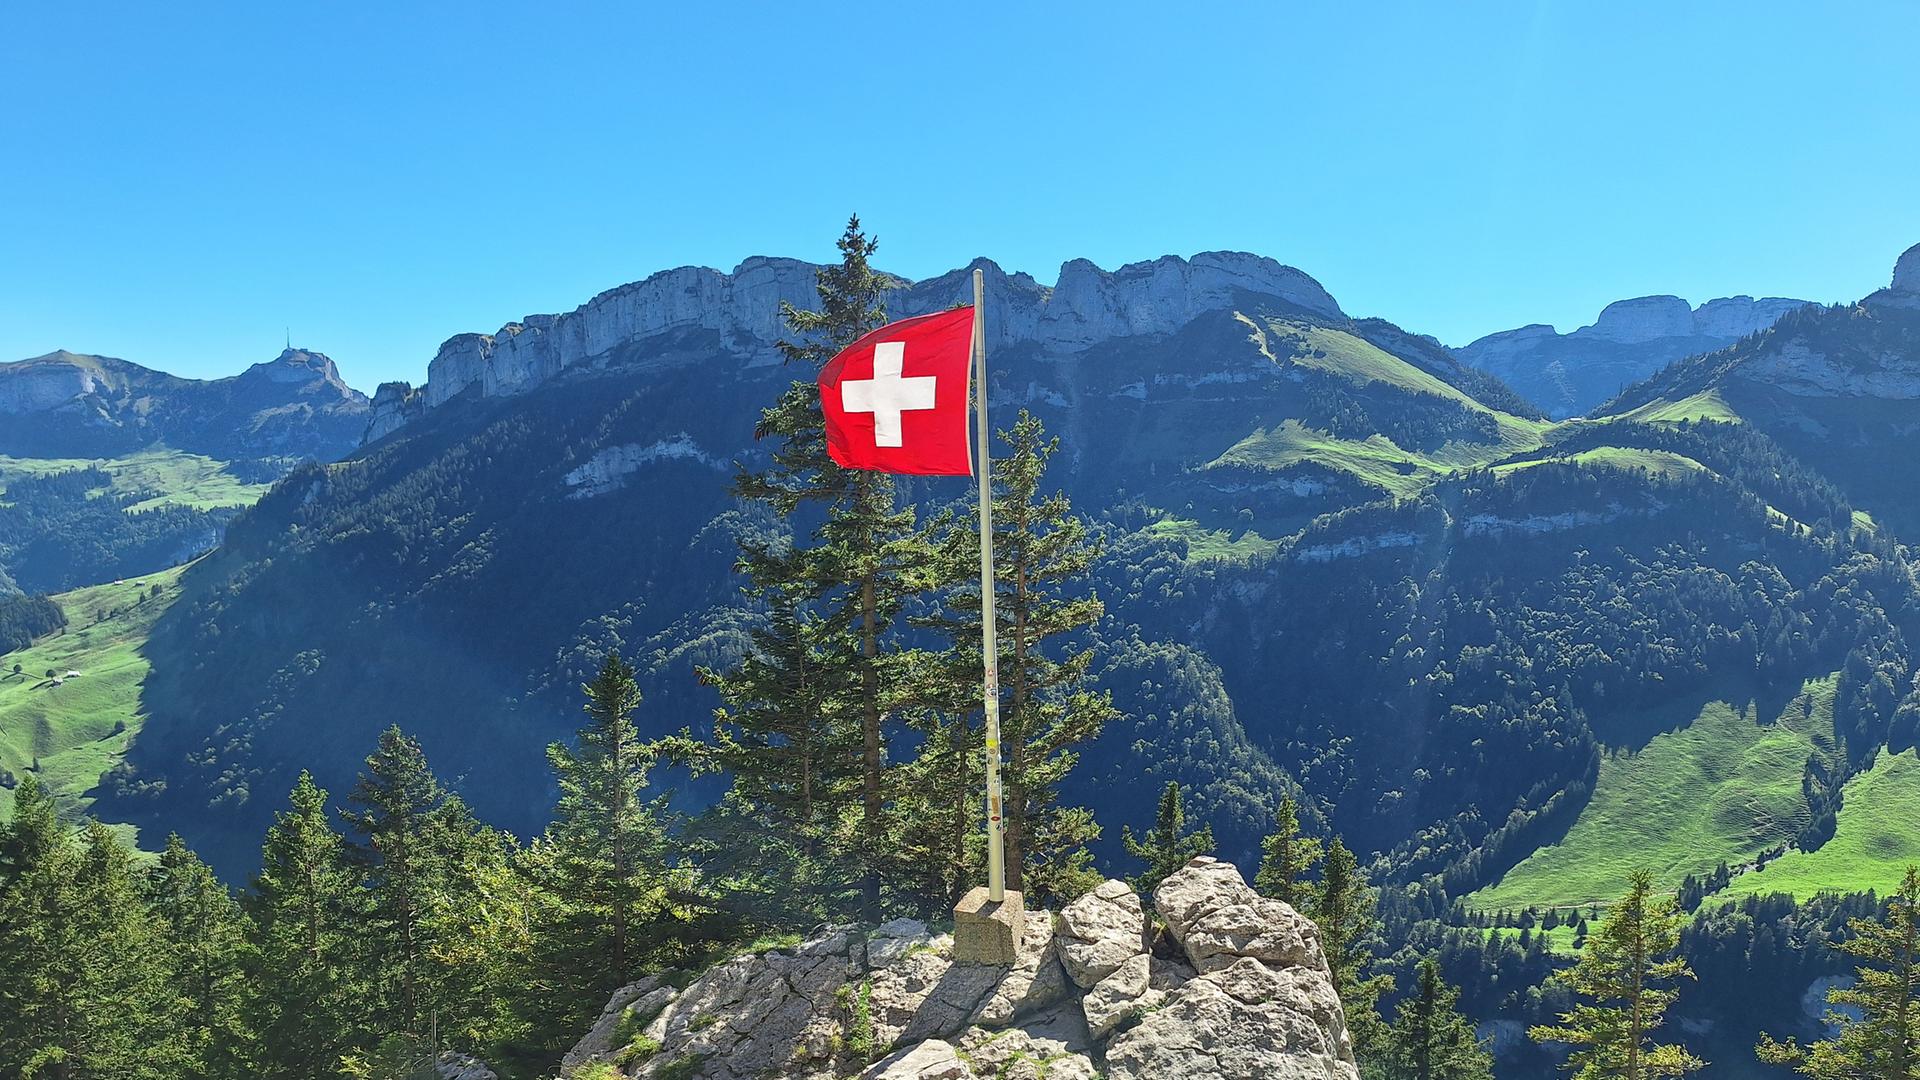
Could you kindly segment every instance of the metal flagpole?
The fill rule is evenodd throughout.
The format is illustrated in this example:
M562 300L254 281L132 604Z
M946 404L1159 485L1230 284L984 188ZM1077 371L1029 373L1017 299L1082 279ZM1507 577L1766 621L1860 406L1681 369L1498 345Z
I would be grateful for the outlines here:
M974 312L972 344L976 377L977 438L976 469L979 486L980 555L988 838L988 900L997 903L1005 900L1005 871L1003 838L1002 791L1000 773L1000 738L993 545L986 360L983 319L983 271L976 268L972 274Z

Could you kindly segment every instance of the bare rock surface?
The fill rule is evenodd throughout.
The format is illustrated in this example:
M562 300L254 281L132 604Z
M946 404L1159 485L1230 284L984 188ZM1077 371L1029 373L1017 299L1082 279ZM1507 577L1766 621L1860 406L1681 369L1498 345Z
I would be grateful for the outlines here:
M1145 936L1146 918L1140 899L1125 882L1110 879L1089 893L1064 906L1055 920L1055 940L1068 975L1083 989L1094 986L1134 956L1146 953Z
M1171 994L1163 1005L1111 1041L1106 1054L1108 1080L1160 1080L1207 1077L1282 1080L1357 1080L1358 1072L1340 1003L1325 973L1296 967L1277 971L1247 956L1227 968L1199 976Z
M1143 903L1124 883L1111 880L1054 915L1029 912L1011 967L954 962L951 936L905 918L873 928L825 927L796 946L737 957L711 967L677 992L661 979L642 980L617 992L591 1030L564 1059L560 1074L569 1078L591 1063L611 1063L627 1077L691 1076L709 1080L829 1080L856 1075L871 1080L1261 1080L1272 1078L1357 1079L1349 1035L1313 925L1288 906L1257 896L1231 864L1201 857L1175 873L1155 891L1155 903L1179 952L1147 949L1149 925Z

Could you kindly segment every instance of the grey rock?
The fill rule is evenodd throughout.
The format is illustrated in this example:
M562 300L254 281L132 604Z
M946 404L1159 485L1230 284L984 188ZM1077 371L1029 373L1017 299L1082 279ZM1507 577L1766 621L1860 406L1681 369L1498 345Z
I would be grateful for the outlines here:
M1182 945L1197 971L1204 973L1228 967L1244 956L1276 966L1296 966L1323 972L1328 968L1316 925L1282 901L1260 897L1246 883L1235 866L1203 855L1168 877L1155 891L1155 905L1173 937Z
M1082 988L1091 987L1107 977L1129 959L1145 952L1145 913L1139 898L1125 882L1110 879L1085 895L1064 906L1055 919L1055 942L1068 975Z
M983 969L997 973L991 989L971 1017L971 1023L1002 1027L1022 1015L1042 1009L1063 999L1069 993L1070 985L1057 950L1049 914L1043 911L1027 912L1014 966L1002 975L997 968Z
M613 1045L617 1031L631 1013L638 1022L649 1023L660 1014L676 994L672 987L664 985L657 977L649 977L628 985L616 991L588 1033L563 1055L561 1064L563 1073L590 1062L606 1060L623 1047Z
M1326 973L1297 968L1274 971L1253 958L1242 958L1228 968L1200 975L1169 995L1163 1004L1113 1039L1107 1050L1107 1076L1112 1080L1354 1080L1358 1076L1341 1006Z
M862 1080L974 1080L978 1076L958 1055L954 1047L944 1041L936 1039L923 1042L894 1054L871 1066L859 1074Z
M1896 262L1890 287L1893 291L1920 294L1920 244L1915 244L1904 251Z
M1164 994L1151 988L1151 956L1140 954L1130 959L1089 989L1081 1001L1085 1021L1092 1036L1101 1040L1129 1015L1157 1004Z
M441 1053L435 1065L435 1072L439 1080L498 1080L497 1075L487 1064L475 1058L450 1051L446 1051Z

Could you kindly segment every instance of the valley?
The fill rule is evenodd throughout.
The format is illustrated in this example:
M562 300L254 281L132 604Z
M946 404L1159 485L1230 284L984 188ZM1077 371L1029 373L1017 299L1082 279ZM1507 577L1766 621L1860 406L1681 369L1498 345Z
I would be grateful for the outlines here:
M1363 853L1399 940L1439 935L1463 985L1482 988L1465 950L1500 956L1529 925L1534 969L1579 953L1574 927L1538 919L1604 911L1630 870L1646 867L1663 893L1710 887L1700 906L1889 888L1913 853L1893 825L1920 793L1909 742L1920 710L1908 642L1920 626L1920 587L1900 545L1915 512L1905 487L1835 464L1835 444L1805 441L1810 418L1844 407L1743 376L1810 335L1838 355L1862 332L1882 357L1908 326L1896 305L1855 313L1800 308L1736 346L1683 362L1589 417L1551 420L1435 343L1377 319L1353 320L1301 272L1249 256L1218 254L1103 271L1070 266L1052 291L985 263L1006 313L991 387L997 416L1023 407L1063 438L1058 481L1103 547L1089 577L1107 612L1077 644L1119 712L1061 786L1102 825L1089 847L1098 865L1125 866L1119 833L1152 824L1147 792L1177 781L1225 857L1254 866L1281 795L1298 796L1309 831L1339 834ZM719 304L662 321L645 299L686 274L617 289L576 311L448 341L425 388L384 388L369 410L366 443L338 460L223 459L159 444L110 458L0 458L0 560L30 592L52 585L68 626L0 659L23 674L0 684L0 815L28 773L71 815L92 814L131 838L179 832L229 880L252 874L264 832L302 771L340 791L391 724L417 737L452 793L510 834L537 836L551 811L551 789L527 767L574 726L574 693L609 650L635 662L644 737L706 733L717 698L697 672L739 664L766 615L736 590L735 545L793 529L732 497L732 475L767 462L750 423L787 377L768 358L764 305L801 292L808 265L767 259L703 284ZM1879 461L1907 452L1905 406L1896 398L1851 416L1846 444ZM965 486L918 478L901 484L922 520L967 507ZM943 305L958 276L895 285L888 300L907 313ZM691 814L719 797L711 780L679 775L673 799ZM697 385L712 409L676 408Z

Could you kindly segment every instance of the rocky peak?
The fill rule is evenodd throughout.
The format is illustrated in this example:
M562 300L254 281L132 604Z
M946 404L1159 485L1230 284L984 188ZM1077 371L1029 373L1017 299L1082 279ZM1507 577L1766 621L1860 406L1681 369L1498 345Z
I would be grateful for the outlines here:
M49 411L76 398L102 391L107 382L95 359L60 350L23 361L0 364L0 413L17 415Z
M1575 331L1575 334L1618 343L1635 343L1670 337L1689 336L1692 332L1692 307L1678 296L1660 295L1620 300L1607 305L1593 325Z
M1892 291L1913 294L1920 294L1920 244L1915 244L1904 252L1896 262L1890 287Z
M593 1028L562 1060L563 1078L605 1063L629 1078L678 1075L694 1065L707 1080L827 1080L856 1073L865 1080L1094 1080L1253 1080L1281 1076L1315 1080L1358 1080L1351 1040L1314 925L1283 902L1258 897L1231 864L1200 857L1168 878L1153 894L1164 930L1148 920L1142 900L1123 882L1109 881L1050 916L1030 911L1012 968L955 963L951 938L910 919L870 929L829 927L794 947L725 960L677 991L661 978L644 979L617 992ZM636 1029L641 1035L623 1046L615 1039Z
M288 347L273 360L252 365L239 377L251 381L261 381L283 385L294 385L312 383L324 383L347 395L361 396L343 382L334 363L326 354Z

